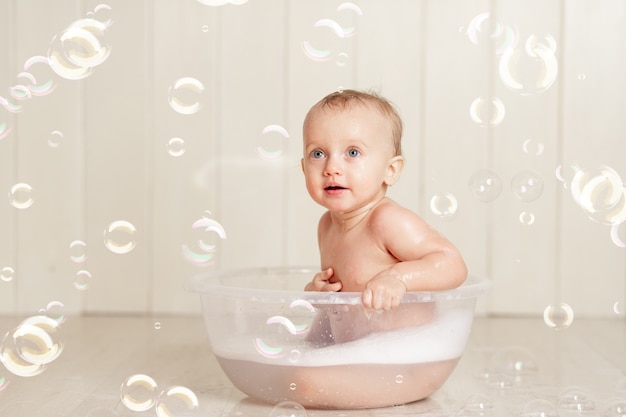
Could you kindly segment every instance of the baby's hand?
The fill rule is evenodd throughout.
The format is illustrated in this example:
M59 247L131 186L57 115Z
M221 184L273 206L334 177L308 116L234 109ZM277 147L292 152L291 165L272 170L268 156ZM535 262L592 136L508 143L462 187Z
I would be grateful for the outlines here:
M316 274L311 282L306 285L305 291L314 291L335 292L340 291L342 287L342 283L340 282L331 283L330 280L334 273L333 268L329 268Z
M407 290L405 283L398 279L388 275L377 275L367 283L362 293L362 302L365 308L372 308L376 310L389 310L398 306Z

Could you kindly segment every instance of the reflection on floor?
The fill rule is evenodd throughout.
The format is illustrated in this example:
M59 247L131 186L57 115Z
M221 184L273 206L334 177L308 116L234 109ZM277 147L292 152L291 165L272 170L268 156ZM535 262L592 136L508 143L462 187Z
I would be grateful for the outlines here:
M626 413L626 323L623 319L591 320L576 319L567 329L555 330L545 325L543 319L477 318L465 354L445 386L426 400L402 406L371 410L311 410L283 409L247 398L233 387L220 369L210 350L202 321L199 317L116 317L78 317L58 318L59 326L48 323L49 339L5 336L1 352L4 366L0 365L0 417L54 417L58 416L87 417L199 416L208 417L299 417L404 416L543 417L584 416L623 417ZM26 317L0 317L0 332L10 334ZM28 343L46 343L46 355L37 355L37 346L29 348ZM32 353L28 361L13 352L17 349ZM45 328L45 323L33 324Z

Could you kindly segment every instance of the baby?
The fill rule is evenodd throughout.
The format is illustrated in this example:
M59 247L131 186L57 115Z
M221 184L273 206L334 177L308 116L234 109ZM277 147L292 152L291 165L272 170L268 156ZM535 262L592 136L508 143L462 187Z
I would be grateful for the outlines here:
M362 305L339 309L324 308L309 332L309 341L318 345L350 341L374 332L421 324L429 320L433 313L432 303L416 303L399 305L406 291L430 291L451 289L460 285L466 278L467 270L461 255L452 243L433 229L419 216L386 197L387 188L398 181L405 162L401 152L402 121L394 106L384 98L375 94L351 90L344 90L329 94L310 109L303 124L304 156L301 161L308 192L314 201L327 209L318 223L318 240L322 268L304 288L308 291L331 291L360 292ZM389 310L383 314L375 314L383 310Z

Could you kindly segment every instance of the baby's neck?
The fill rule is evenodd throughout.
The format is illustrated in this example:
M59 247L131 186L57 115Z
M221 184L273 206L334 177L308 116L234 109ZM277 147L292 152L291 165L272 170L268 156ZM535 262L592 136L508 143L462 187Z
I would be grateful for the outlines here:
M371 202L363 206L349 212L336 212L330 211L330 215L333 225L343 232L346 232L352 229L362 222L373 210L377 206L387 198L384 196L381 198Z

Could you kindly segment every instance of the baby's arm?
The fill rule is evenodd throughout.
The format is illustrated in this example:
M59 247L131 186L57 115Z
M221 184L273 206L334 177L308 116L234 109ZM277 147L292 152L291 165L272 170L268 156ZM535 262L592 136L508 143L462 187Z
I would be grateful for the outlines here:
M371 227L373 232L385 250L386 250L399 261L372 278L366 285L362 295L362 300L365 307L377 309L389 309L397 307L406 291L432 291L456 288L466 279L467 271L464 261L456 247L413 212L395 204L381 206L372 219Z

